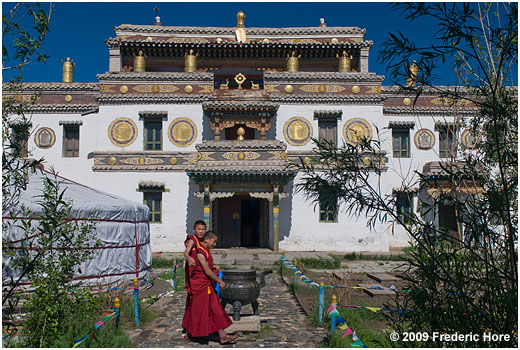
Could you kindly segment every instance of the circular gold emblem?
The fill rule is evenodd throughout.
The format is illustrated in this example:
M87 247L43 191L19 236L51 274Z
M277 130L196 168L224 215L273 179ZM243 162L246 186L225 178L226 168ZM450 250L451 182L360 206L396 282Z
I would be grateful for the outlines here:
M117 161L115 157L113 156L112 156L108 158L108 163L111 165L115 165Z
M291 145L295 146L299 146L307 144L311 138L313 133L312 126L306 119L298 117L293 117L286 122L284 126L284 135L287 142Z
M221 44L223 40L222 39L222 38L218 38L217 37L216 42L220 44L220 42Z
M466 148L471 149L475 149L480 141L481 141L479 136L475 136L470 130L464 130L461 135L461 139L462 143Z
M352 91L355 95L356 94L360 92L360 87L356 85L352 87Z
M196 138L197 133L197 129L195 125L192 120L185 118L177 118L170 124L168 134L170 141L175 145L180 147L184 147L188 146L194 142Z
M262 43L269 43L269 39L265 38L266 39L263 39Z
M285 92L288 93L292 93L293 91L293 86L291 85L286 85L285 88Z
M146 41L149 42L153 40L152 37L150 37L150 36L146 38Z
M435 142L435 137L432 131L431 131L427 129L419 129L415 134L414 138L414 142L417 148L420 149L426 150L427 149L431 149L433 146Z
M16 102L17 102L19 103L23 101L24 99L22 95L16 95L15 98Z
M177 158L175 157L171 157L169 161L171 165L173 165L177 164Z
M36 131L34 139L36 145L40 148L44 148L44 149L52 147L54 144L56 139L55 134L53 130L47 127L43 127L41 128Z
M186 85L184 89L185 93L190 94L193 92L193 87L190 85Z
M361 143L365 140L367 141L371 140L372 136L372 130L370 124L365 120L361 118L354 118L347 121L344 127L343 132L346 142L352 145L357 145Z
M137 136L137 127L135 123L131 119L127 118L118 118L111 123L108 129L108 136L110 140L113 144L117 146L124 147L128 146L134 142Z
M128 91L128 87L125 85L124 85L120 87L120 91L122 94L126 94Z
M331 43L337 43L340 41L336 38L332 38L331 41Z
M309 157L305 157L304 160L304 164L306 165L310 165L311 163L311 158Z
M65 98L66 103L67 102L71 102L72 100L72 96L70 95L66 95Z
M410 98L407 97L403 99L403 104L407 106L408 106L412 103L411 102Z
M362 161L364 162L362 163L366 166L370 166L372 162L371 158L369 156L365 156L367 157L364 157Z

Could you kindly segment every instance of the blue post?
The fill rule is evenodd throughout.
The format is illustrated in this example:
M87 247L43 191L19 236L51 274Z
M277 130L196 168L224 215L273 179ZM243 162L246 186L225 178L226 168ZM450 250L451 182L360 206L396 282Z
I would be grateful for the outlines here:
M298 277L297 272L297 259L294 259L294 267L295 265L294 274L294 285L296 286L298 284L297 275Z
M324 307L324 291L323 282L320 282L319 291L319 323L321 324L323 319Z
M139 324L139 318L138 301L139 297L138 296L138 280L136 277L134 280L134 298L135 316L135 320L137 327Z
M220 296L219 289L219 284L217 283L215 283L215 290L218 296ZM222 272L218 272L217 274L218 278L220 278L222 281L223 274Z
M115 317L116 327L117 328L119 327L120 317L120 299L116 297L115 300L115 306L114 310L116 313Z
M336 323L336 320L337 316L333 314L331 318L331 331L330 329L331 335L333 335L335 334Z
M177 263L176 259L174 262L173 271L173 290L176 291L177 284L176 277Z

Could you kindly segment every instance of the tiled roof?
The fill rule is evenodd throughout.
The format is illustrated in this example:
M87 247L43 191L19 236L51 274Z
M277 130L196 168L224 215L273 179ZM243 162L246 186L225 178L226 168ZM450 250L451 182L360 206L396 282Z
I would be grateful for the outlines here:
M418 107L383 107L383 115L453 115L454 111L453 108L448 107L442 108ZM466 115L475 114L477 110L473 109L463 108L459 107L457 110L457 114L462 115L460 114Z
M388 125L388 128L412 128L415 126L415 122L413 121L390 121Z
M264 72L264 83L285 81L292 82L336 82L334 83L343 82L372 82L381 83L385 77L374 73L350 73L328 72L296 72L292 73L284 72Z
M185 73L187 72L109 72L111 73L98 74L97 78L101 81L154 81L183 82L187 81L194 82L213 82L213 73L199 72Z
M148 103L161 103L194 104L199 104L210 99L211 96L199 94L195 95L185 95L163 94L100 94L94 95L94 99L103 104L125 104Z

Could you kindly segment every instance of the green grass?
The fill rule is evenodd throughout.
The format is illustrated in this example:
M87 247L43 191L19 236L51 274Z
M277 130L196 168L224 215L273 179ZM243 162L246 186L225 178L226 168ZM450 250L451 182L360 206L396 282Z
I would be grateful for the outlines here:
M135 314L134 297L125 297L121 302L121 319L125 326L131 328L137 328L135 321ZM146 303L139 302L139 327L154 320L158 315L146 307Z
M353 253L348 253L343 256L344 261L345 260L369 260L392 261L403 261L407 256L406 254L394 255L385 255L371 254L367 254L352 252Z
M157 258L153 257L152 260L152 268L171 268L174 264L175 261L180 262L185 260L181 258L175 258L177 259L171 258Z
M298 265L302 264L305 269L337 269L341 267L341 260L338 256L330 253L331 259L327 259L322 257L316 258L306 258L298 259Z

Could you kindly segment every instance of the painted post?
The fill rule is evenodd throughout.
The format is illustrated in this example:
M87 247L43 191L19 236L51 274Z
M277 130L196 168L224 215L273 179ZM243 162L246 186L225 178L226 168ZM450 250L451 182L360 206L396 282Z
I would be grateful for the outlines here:
M298 284L297 277L297 259L294 259L293 263L295 267L294 272L294 285L296 286Z
M116 297L114 301L114 310L116 313L115 317L116 327L117 328L119 327L120 317L120 299Z
M280 276L284 277L283 276L283 268L285 256L285 251L282 252L280 267Z
M137 327L139 324L139 318L138 301L139 297L138 296L138 290L139 292L138 285L138 279L136 278L132 281L134 281L134 300L135 316L135 320Z
M173 290L176 291L177 283L176 279L177 265L177 260L174 260L174 266L172 267L173 271Z
M336 319L337 317L334 313L331 318L331 335L334 335L335 333L336 323ZM335 308L337 304L337 298L334 294L332 297L332 306L333 304Z
M324 306L324 286L323 282L320 282L319 291L319 323L321 324L323 320Z

